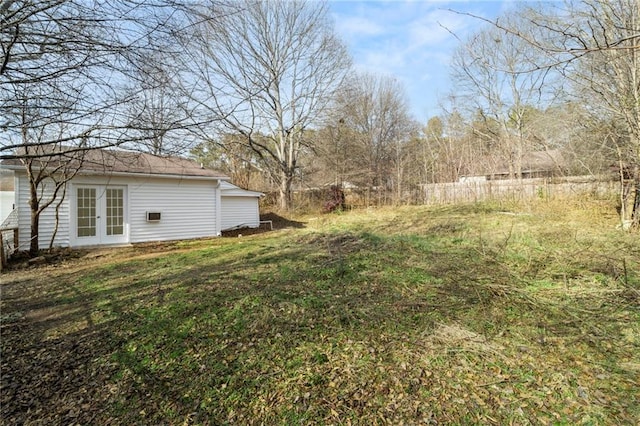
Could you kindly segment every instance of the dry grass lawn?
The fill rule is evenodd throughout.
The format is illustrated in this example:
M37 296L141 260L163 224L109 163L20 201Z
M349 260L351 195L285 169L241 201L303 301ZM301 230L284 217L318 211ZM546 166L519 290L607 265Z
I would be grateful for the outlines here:
M86 252L70 252L49 265L13 270L1 275L1 424L313 424L360 425L391 424L640 424L640 237L616 229L616 212L606 200L570 200L521 205L485 204L444 207L402 207L295 218L303 226L238 237L168 243Z

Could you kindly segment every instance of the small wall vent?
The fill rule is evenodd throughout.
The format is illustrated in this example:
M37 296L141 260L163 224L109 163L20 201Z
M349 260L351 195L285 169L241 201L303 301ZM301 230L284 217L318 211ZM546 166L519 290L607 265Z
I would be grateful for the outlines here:
M147 221L150 222L156 222L161 220L161 212L146 212Z

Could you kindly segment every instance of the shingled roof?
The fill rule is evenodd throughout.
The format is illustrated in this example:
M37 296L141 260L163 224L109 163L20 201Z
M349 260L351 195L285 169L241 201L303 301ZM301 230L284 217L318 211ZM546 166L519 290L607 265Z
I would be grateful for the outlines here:
M138 152L119 150L96 149L87 151L59 150L54 153L44 155L40 161L42 167L55 168L64 163L70 168L79 167L79 174L106 175L141 175L181 177L186 178L206 178L228 180L229 178L221 172L205 168L195 161L180 157L170 156L159 156ZM12 169L19 169L24 166L19 159L3 160L2 165Z

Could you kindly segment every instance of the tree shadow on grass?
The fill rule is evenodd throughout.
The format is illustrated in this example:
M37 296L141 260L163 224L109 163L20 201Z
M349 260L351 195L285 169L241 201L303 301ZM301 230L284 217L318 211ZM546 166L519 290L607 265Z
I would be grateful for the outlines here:
M1 414L6 424L27 424L33 421L56 424L91 424L97 418L103 417L108 409L110 379L118 370L118 365L108 362L109 356L121 346L122 342L113 335L113 328L117 326L116 320L98 325L93 324L83 329L45 338L43 329L35 330L29 318L2 325L2 383Z
M30 277L3 287L3 314L15 314L16 320L2 321L2 418L9 424L36 422L59 424L152 424L191 421L214 424L227 423L232 412L250 415L255 396L282 395L264 406L273 410L288 395L281 390L282 382L304 393L323 395L328 389L321 373L340 372L342 350L364 355L359 372L389 384L391 380L374 369L382 357L390 359L401 348L411 348L428 341L428 332L440 324L495 324L496 332L512 326L514 321L501 311L531 316L517 321L531 328L542 319L552 324L564 324L562 312L549 310L543 305L529 305L515 288L513 294L506 291L513 286L511 272L500 268L491 257L470 253L463 247L446 249L411 239L389 239L382 235L341 234L326 236L303 236L285 241L269 238L245 245L227 244L102 266L97 263L90 271L55 272L53 277ZM340 401L327 392L327 400L309 407L322 417ZM408 374L388 360L384 363L395 374Z

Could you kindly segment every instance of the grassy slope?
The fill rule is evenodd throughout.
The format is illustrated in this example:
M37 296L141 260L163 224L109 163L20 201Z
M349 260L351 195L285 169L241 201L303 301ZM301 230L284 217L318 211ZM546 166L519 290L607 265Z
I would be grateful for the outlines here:
M637 424L640 420L640 242L636 236L615 231L615 213L596 202L518 207L483 205L440 208L410 207L307 218L307 227L239 238L184 242L142 252L138 247L44 269L42 273L14 272L2 277L2 415L7 424L22 421L145 424L397 424L404 423L515 424Z

